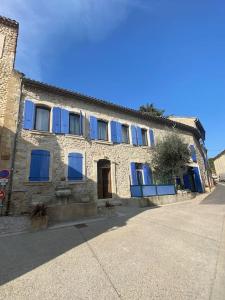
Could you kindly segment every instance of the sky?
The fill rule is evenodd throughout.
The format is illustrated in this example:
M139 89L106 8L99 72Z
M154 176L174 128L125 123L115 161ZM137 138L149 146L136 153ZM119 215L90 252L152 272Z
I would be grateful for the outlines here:
M15 19L20 23L20 30L17 49L16 68L22 72L28 77L61 87L69 89L135 109L148 102L158 107L166 110L166 114L171 114L181 116L195 116L199 118L206 130L206 143L210 158L225 149L225 0L88 0L0 0L0 15Z

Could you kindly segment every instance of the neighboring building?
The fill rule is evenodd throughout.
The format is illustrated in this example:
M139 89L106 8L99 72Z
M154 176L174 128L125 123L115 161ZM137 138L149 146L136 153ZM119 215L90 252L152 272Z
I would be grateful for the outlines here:
M220 180L221 180L225 181L225 150L224 150L215 157L213 158L214 162L215 169L216 173Z
M97 205L100 200L112 198L116 200L131 197L130 185L150 185L154 183L151 170L152 151L157 140L168 134L175 126L178 134L189 144L193 159L184 171L180 182L188 189L199 192L203 192L207 183L206 156L203 152L202 144L205 138L205 133L203 127L196 123L187 125L170 119L148 116L137 111L94 98L29 79L13 69L15 54L18 26L16 22L0 17L0 26L0 59L1 67L4 71L0 78L1 124L1 132L0 165L4 168L12 168L13 172L8 191L8 200L12 214L28 212L34 203L43 202L53 206L62 202L62 195L65 202L90 203Z

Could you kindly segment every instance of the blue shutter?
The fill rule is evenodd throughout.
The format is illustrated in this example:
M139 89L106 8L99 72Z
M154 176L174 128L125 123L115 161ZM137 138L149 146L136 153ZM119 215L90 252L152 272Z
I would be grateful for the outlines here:
M131 185L138 185L137 173L136 170L136 164L133 162L131 162Z
M194 167L193 170L194 172L195 184L197 191L197 192L202 193L203 191L202 183L201 180L199 171L198 167Z
M117 123L116 121L112 121L110 122L111 128L111 140L113 143L117 143Z
M83 116L81 110L80 113L80 135L83 135Z
M68 158L68 180L82 180L83 178L83 155L80 153L69 153Z
M143 145L142 137L142 133L141 128L137 126L137 135L138 145L141 146Z
M25 129L32 130L34 127L34 120L35 110L35 106L33 102L29 100L25 100L24 107L24 111L23 128Z
M65 109L61 109L61 133L68 134L69 132L69 111Z
M52 131L55 133L61 133L61 109L57 107L54 107L53 110L53 118Z
M119 122L117 122L117 141L118 143L122 143L122 124Z
M193 161L193 162L197 162L197 158L196 151L194 145L190 145L191 156Z
M49 171L50 159L50 155L49 151L43 150L32 150L31 154L30 173L29 180L32 181L49 181Z
M93 116L91 116L90 119L90 137L93 141L94 140L98 139L97 124L97 118Z
M114 143L121 143L122 141L122 124L116 121L111 121L111 141Z
M192 186L191 188L190 178L189 180L189 175L188 174L184 174L183 176L183 180L185 189L187 189L191 190Z
M137 145L138 144L137 141L137 130L135 126L133 125L131 125L131 131L132 139L132 143L133 145Z
M149 130L150 143L151 147L155 146L155 144L154 133L152 129Z
M152 173L150 168L148 164L144 164L143 167L144 183L146 185L151 185L152 183Z

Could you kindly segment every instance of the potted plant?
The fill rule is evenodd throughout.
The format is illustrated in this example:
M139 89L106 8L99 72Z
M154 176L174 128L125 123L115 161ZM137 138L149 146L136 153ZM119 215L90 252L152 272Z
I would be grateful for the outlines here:
M48 225L48 218L47 211L47 207L45 204L41 203L42 204L36 204L31 213L31 225L33 230L37 230L46 229Z

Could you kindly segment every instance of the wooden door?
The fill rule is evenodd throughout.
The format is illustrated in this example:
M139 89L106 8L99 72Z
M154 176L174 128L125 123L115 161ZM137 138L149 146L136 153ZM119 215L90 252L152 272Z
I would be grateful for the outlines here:
M106 160L102 161L99 161L98 166L98 197L99 199L110 198L112 197L111 178L111 171L110 162Z

